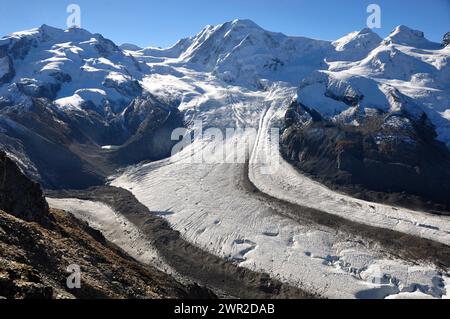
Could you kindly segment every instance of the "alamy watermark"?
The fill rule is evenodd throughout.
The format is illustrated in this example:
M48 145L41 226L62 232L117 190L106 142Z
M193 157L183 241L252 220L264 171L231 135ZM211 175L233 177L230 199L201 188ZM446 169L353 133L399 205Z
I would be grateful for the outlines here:
M66 285L68 289L80 289L81 287L81 268L78 264L73 264L68 266L66 270L70 275L67 277L66 281Z
M68 29L75 28L81 28L81 7L77 4L71 4L67 6L66 12L70 14L67 18L66 23Z
M257 165L263 174L274 174L279 168L281 160L279 147L280 137L280 128L272 128L266 132L262 139L257 129L253 128L229 128L223 129L212 127L204 129L201 121L194 121L193 129L183 128L175 129L172 133L171 140L177 142L172 149L171 160L179 162L193 164L245 164L249 162L253 165ZM183 153L182 158L176 156Z
M376 4L370 4L367 8L367 13L370 13L370 15L367 19L367 27L371 29L379 29L382 27L381 24L381 9L380 5Z

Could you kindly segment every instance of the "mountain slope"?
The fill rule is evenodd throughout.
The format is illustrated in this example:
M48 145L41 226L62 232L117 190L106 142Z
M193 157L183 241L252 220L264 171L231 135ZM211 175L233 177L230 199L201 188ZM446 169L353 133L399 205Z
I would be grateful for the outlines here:
M382 39L375 33L370 29L367 28L360 31L356 31L349 34L333 42L337 52L336 57L335 55L334 60L343 61L357 61L367 57L367 55L381 43Z

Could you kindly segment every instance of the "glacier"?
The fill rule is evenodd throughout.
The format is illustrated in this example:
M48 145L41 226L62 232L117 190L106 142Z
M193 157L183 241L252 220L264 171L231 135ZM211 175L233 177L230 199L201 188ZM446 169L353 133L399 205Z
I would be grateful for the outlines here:
M283 213L282 209L247 190L242 184L246 175L260 192L288 203L315 209L359 223L412 235L450 245L450 218L446 216L432 216L428 213L358 200L331 190L303 175L282 159L272 174L265 173L261 163L272 156L269 129L280 126L288 105L293 99L317 107L317 111L328 118L351 117L354 111L367 112L374 109L393 114L404 112L416 117L425 113L435 126L438 138L450 148L450 48L428 41L422 33L403 26L398 27L384 40L369 29L354 32L334 42L289 36L265 30L250 20L236 20L216 26L207 26L197 35L180 41L169 49L139 48L128 44L121 49L107 46L113 51L109 57L89 59L98 42L104 42L102 37L81 31L59 31L47 27L9 36L0 43L47 36L55 39L49 47L47 42L36 42L41 48L20 63L26 67L16 69L15 79L32 78L36 72L35 81L25 82L30 91L49 81L54 84L54 72L71 75L73 82L63 83L55 98L55 104L61 111L74 110L83 112L83 102L90 101L101 110L106 98L118 102L113 113L123 112L121 100L133 99L135 81L146 92L184 112L188 125L200 120L205 128L257 128L259 133L254 138L242 133L224 142L233 148L237 140L246 148L248 164L225 161L211 150L208 164L193 164L188 161L200 150L214 149L214 143L196 142L188 148L170 158L155 162L134 165L111 177L109 184L129 190L152 211L159 212L184 239L209 252L252 270L266 272L278 279L328 298L399 298L410 295L446 298L448 283L448 269L441 269L430 262L406 260L356 234L312 223L298 221ZM119 227L104 216L115 216L110 209L90 203L84 208L99 219L106 231ZM74 212L79 203L72 200L50 200L51 204ZM15 87L2 85L0 95L16 100L20 94ZM341 100L349 97L358 101L358 111ZM6 74L10 67L0 60L0 71ZM84 213L79 217L89 220L88 214Z

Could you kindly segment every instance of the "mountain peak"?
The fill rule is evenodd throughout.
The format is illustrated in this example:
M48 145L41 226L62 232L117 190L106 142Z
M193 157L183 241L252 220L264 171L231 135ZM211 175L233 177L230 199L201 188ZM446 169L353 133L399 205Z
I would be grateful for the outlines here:
M377 34L367 27L359 31L355 31L339 39L333 43L336 49L339 54L339 58L347 60L360 60L366 56L382 42L382 38Z
M352 32L337 40L333 42L336 47L343 47L355 42L368 42L366 41L374 42L378 42L378 44L382 40L377 33L373 32L372 29L368 28L364 28L363 30L357 31Z
M42 24L38 29L40 31L45 33L50 32L50 33L53 32L61 32L64 30L54 27L50 26L46 24Z
M238 26L254 28L261 28L260 26L253 21L249 19L236 19L231 22L231 24L234 26Z
M389 36L389 37L394 38L406 38L404 37L412 38L416 38L420 39L424 38L424 33L421 31L412 29L404 25L399 25L393 30Z
M37 29L38 31L38 36L40 36L44 39L56 39L62 37L63 33L64 35L64 30L57 28L44 24Z
M366 34L377 34L370 28L364 28L357 33L361 35Z
M430 41L426 39L424 33L421 31L412 29L404 25L397 26L385 40L385 44L393 44L391 43L426 49L433 49L439 47L439 46Z

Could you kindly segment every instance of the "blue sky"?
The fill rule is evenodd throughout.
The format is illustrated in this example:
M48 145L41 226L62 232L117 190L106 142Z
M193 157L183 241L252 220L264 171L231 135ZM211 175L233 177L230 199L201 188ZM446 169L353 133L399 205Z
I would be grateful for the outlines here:
M251 19L266 29L292 35L300 35L321 39L334 40L352 31L364 28L369 14L365 12L368 4L375 3L382 7L382 29L376 30L381 36L386 36L396 25L403 24L424 31L429 39L440 42L444 33L450 30L450 0L290 0L137 0L74 0L70 1L60 0L0 0L0 35L5 35L12 32L31 28L45 24L57 27L65 28L67 16L66 7L72 3L80 4L82 12L81 21L83 28L95 33L100 33L118 43L129 42L142 46L152 45L165 47L171 45L181 38L196 34L207 24L214 25L238 18Z

